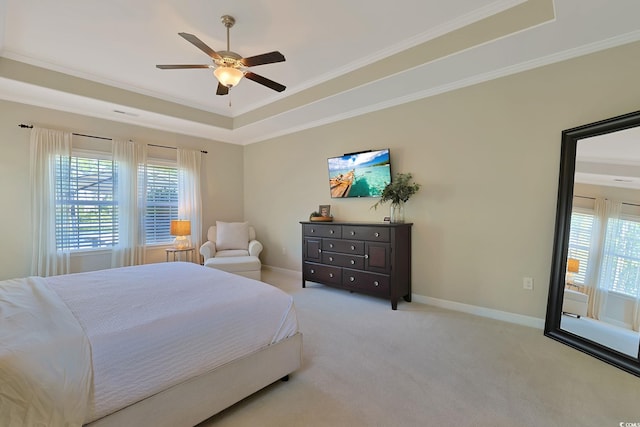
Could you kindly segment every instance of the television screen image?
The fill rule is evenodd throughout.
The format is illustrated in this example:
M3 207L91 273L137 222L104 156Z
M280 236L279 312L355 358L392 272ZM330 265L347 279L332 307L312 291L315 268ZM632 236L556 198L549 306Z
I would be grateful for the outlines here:
M389 149L354 153L328 159L330 190L332 198L359 197L380 197L385 186L391 182L390 157Z

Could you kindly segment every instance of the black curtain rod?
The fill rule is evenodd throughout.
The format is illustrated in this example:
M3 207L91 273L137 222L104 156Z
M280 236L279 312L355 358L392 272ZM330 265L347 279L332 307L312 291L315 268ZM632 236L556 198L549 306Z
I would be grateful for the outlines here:
M72 135L76 136L80 136L92 138L96 139L112 141L112 138L110 138L98 136L83 134L76 133L72 133ZM32 129L34 125L19 124L21 125L17 125L21 128L27 128Z
M105 137L84 134L76 133L72 133L72 135L93 138L103 140L107 140L111 141L114 139ZM177 150L177 147L175 147L153 144L146 144L149 146L171 149ZM29 129L33 128L33 125L19 124L18 126L21 128L29 128ZM202 150L199 151L204 154L208 154L208 151Z
M577 195L573 197L587 199L592 200L596 200L596 198L587 196L579 196ZM638 204L631 203L625 202L620 202L625 205L632 206L640 207L640 205Z
M172 149L177 150L177 147L173 147L169 146L160 145L148 143L147 145L150 146L162 148ZM208 151L204 150L200 150L200 152L204 154L208 154Z

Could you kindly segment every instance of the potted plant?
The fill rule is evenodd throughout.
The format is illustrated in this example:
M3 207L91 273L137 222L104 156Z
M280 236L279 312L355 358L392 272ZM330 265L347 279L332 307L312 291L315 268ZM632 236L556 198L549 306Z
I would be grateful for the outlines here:
M393 223L404 223L404 203L420 189L421 185L414 182L412 182L412 173L397 173L390 183L386 185L381 194L380 200L371 207L376 210L379 205L387 202L391 202L391 214L390 221Z

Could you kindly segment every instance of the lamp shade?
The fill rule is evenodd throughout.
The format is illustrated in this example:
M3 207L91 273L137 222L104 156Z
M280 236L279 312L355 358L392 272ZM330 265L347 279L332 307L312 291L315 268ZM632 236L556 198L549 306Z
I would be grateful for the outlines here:
M579 265L580 263L578 259L572 258L568 258L567 263L567 270L568 272L575 273L579 272Z
M220 66L213 71L215 76L221 84L229 88L237 85L244 75L242 71L234 67L230 67Z
M170 229L170 234L174 236L187 236L191 234L191 226L189 220L171 220Z

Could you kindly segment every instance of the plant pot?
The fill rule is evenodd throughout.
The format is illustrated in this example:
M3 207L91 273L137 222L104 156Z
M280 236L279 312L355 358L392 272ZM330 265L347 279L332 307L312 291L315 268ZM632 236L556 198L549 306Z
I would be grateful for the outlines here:
M405 221L404 206L404 202L401 202L397 204L391 204L390 213L390 222L393 223L404 223Z

